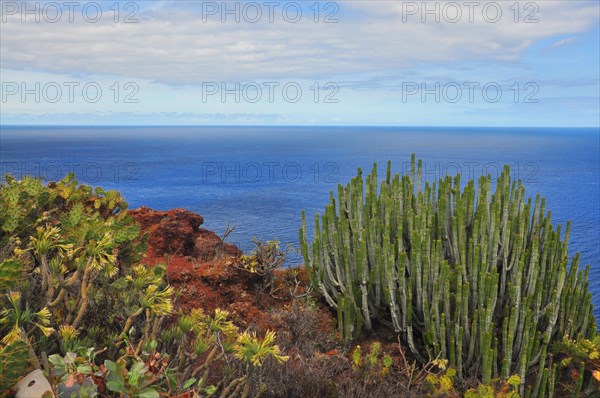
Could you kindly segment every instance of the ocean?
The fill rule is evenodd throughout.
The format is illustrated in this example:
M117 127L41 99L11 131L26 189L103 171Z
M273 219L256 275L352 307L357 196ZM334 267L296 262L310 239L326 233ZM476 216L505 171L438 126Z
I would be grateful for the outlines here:
M595 128L472 128L323 127L19 127L0 127L0 172L22 177L28 175L55 181L73 170L80 182L121 191L132 209L141 206L157 209L185 208L200 214L205 218L204 227L222 235L229 223L237 227L227 240L246 251L252 250L252 238L267 240L277 239L298 250L298 232L303 208L311 221L316 212L322 212L332 190L356 175L358 167L369 173L374 162L378 162L381 176L388 160L392 160L393 171L401 172L409 167L412 152L424 161L425 177L429 182L461 171L463 181L486 174L497 175L505 164L510 165L514 177L522 179L529 197L539 193L545 197L555 225L572 221L570 255L581 251L582 264L591 264L590 283L598 319L600 314L600 130ZM288 265L301 264L301 259L297 252L290 252Z

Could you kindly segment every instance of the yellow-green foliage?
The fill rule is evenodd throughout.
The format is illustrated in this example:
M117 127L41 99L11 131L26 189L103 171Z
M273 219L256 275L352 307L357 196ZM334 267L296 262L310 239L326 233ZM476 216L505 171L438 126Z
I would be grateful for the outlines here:
M498 381L493 385L479 385L477 388L468 390L465 394L463 398L519 398L521 397L518 392L518 388L521 383L520 377L518 375L514 375L503 381Z
M0 187L0 300L0 339L5 344L20 340L29 344L30 359L35 363L41 351L63 353L83 347L110 347L105 353L113 355L123 346L118 337L138 340L151 336L152 330L146 327L172 311L171 297L172 291L163 280L164 268L158 267L149 270L142 266L134 266L144 249L138 238L139 228L132 218L126 214L127 205L118 192L110 191L78 184L72 174L61 181L45 185L38 179L26 178L19 181L9 177Z
M0 188L0 386L6 390L23 372L23 352L36 366L42 351L48 355L57 379L52 382L81 383L80 396L94 396L98 387L90 382L88 376L104 380L100 385L108 396L158 398L159 392L174 395L184 390L192 390L196 396L210 396L221 390L221 397L248 396L256 369L269 357L279 362L287 360L275 344L275 332L269 332L261 339L255 334L243 333L229 320L227 311L217 310L210 316L197 309L187 314L174 314L173 298L175 293L165 280L165 265L158 264L150 268L139 263L144 248L137 224L126 214L127 204L117 192L81 185L70 175L61 181L44 185L39 180L27 178L20 181L8 178ZM210 369L218 362L231 364L236 361L246 370L235 374L223 373L221 382L215 386L207 385Z
M0 297L6 309L0 313L0 331L5 342L17 338L40 342L39 349L51 350L72 344L79 344L101 347L112 343L135 325L144 325L154 322L158 317L168 315L171 309L171 291L162 278L165 269L159 267L150 271L134 266L143 250L138 238L139 228L132 218L126 214L127 205L119 193L78 184L70 174L60 182L44 185L40 180L28 178L18 181L8 177L0 189L0 240L3 244L0 256L2 275L0 282ZM78 337L67 342L60 333L55 332L60 328L72 328Z
M571 379L575 378L576 381L573 390L573 397L581 392L585 396L600 396L600 334L591 339L585 339L573 340L565 338L563 341L555 344L554 349L557 353L561 368L566 368ZM585 380L590 381L585 386Z
M6 345L19 340L28 341L28 330L38 330L45 336L49 336L56 330L51 327L51 315L48 309L45 307L36 312L32 312L28 309L21 306L21 292L10 291L1 298L4 300L0 316L0 325L6 332L0 342Z
M448 361L444 359L437 359L431 362L441 371L438 373L432 373L427 375L425 380L430 388L433 397L445 397L455 394L455 388L454 384L456 377L456 371L454 368L448 367Z
M585 362L592 371L600 371L600 334L592 339L588 339L574 340L564 339L561 343L557 343L556 346L557 351L567 356L562 359L561 363L564 367L570 365L574 362Z
M49 359L57 382L72 384L77 380L81 381L81 386L90 397L98 390L98 386L105 385L107 389L106 395L113 397L148 397L171 396L184 391L198 397L207 397L219 392L220 396L230 398L241 396L247 396L255 369L261 367L266 359L271 358L280 363L289 359L280 353L279 347L274 344L276 337L275 332L269 332L261 339L254 333L240 332L227 318L228 314L225 310L217 310L211 317L199 310L195 310L188 315L182 315L177 318L173 326L162 334L162 339L174 342L173 350L169 350L169 346L159 343L155 340L150 341L146 349L139 352L128 342L128 349L119 357L113 360L107 359L102 362L98 361L93 349L81 350L80 355L68 351L65 356L54 354ZM239 374L223 375L221 381L215 385L208 385L211 367L221 360L231 364L237 360L246 371ZM87 377L95 375L96 384L89 383ZM172 352L172 356L160 353L159 348ZM72 331L64 330L65 333L72 334Z
M281 355L279 347L274 344L276 335L274 331L268 331L262 340L258 338L255 332L251 333L246 331L239 335L237 342L234 348L236 357L241 360L255 366L262 366L263 361L270 356L280 363L287 361L289 357Z
M376 379L388 375L393 364L393 360L392 357L382 351L381 343L377 342L373 342L370 347L370 351L363 353L361 345L357 345L351 353L352 366L353 370L360 372L368 379Z

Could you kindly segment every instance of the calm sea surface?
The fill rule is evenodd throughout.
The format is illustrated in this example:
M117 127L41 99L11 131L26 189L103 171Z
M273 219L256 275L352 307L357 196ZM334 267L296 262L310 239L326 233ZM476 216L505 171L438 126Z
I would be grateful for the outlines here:
M483 174L497 175L505 163L510 165L514 176L523 180L529 196L544 195L555 224L572 220L570 252L581 251L583 263L592 265L590 280L597 318L600 314L600 154L599 129L434 128L325 127L1 127L0 132L0 158L1 174L10 173L18 177L34 175L55 181L71 170L75 172L80 182L121 191L132 208L144 205L156 209L186 208L205 217L205 226L221 235L229 222L237 227L227 240L246 250L251 250L253 237L269 240L276 238L297 248L302 209L306 210L310 221L316 212L321 212L328 200L329 191L354 176L358 167L370 172L373 162L379 162L381 175L388 159L392 160L395 172L408 168L412 152L424 161L427 180L432 181L446 174L454 175L460 170L464 176L477 178ZM300 263L299 256L291 255L289 263Z

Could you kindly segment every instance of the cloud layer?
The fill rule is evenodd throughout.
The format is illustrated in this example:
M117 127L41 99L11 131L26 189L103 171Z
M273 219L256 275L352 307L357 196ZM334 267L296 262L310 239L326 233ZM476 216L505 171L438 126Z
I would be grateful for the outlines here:
M43 17L54 18L50 8L39 15L24 15L21 9L15 11L3 2L0 59L4 77L23 71L69 77L101 76L135 81L163 88L155 93L163 94L170 90L186 90L206 82L332 81L357 91L377 85L381 89L398 79L447 79L480 80L494 70L510 70L500 77L488 76L493 81L523 74L534 67L524 56L540 43L547 42L548 51L569 47L583 34L598 26L599 3L586 1L544 1L524 3L502 2L482 2L469 7L467 2L427 2L355 1L318 4L318 16L313 4L302 3L302 16L293 24L298 8L283 2L276 2L272 9L261 2L174 2L134 3L138 7L125 9L128 3L120 2L118 15L106 5L101 18L92 24L94 10L83 12L83 5L75 9L70 23L64 5L59 22L49 24ZM131 12L138 23L124 23L123 19ZM279 113L262 109L263 114ZM323 23L328 18L336 23Z
M74 9L74 23L69 23L65 13L58 23L34 22L34 15L28 16L29 22L21 23L21 13L3 16L1 57L3 68L18 69L24 68L57 73L102 73L158 81L171 84L196 84L203 81L228 80L300 79L312 76L343 75L401 68L422 63L447 63L469 60L496 62L515 61L530 46L537 41L555 36L582 32L597 22L598 2L540 1L537 9L520 10L518 17L508 3L499 4L502 15L495 23L498 8L481 6L445 8L446 3L438 2L431 5L430 12L438 4L438 12L428 14L418 1L410 8L408 2L368 1L340 3L340 7L334 16L338 23L314 23L314 12L305 8L301 19L293 24L284 19L284 8L278 6L273 9L273 22L269 22L268 8L261 6L262 17L255 23L249 23L251 10L238 7L239 24L235 22L235 15L226 15L219 1L215 16L200 8L168 3L157 9L136 12L137 23L114 23L113 13L106 11L97 23L89 23ZM321 10L320 20L325 18L326 10ZM220 21L223 16L228 19L225 24ZM527 18L538 22L524 23ZM457 10L463 14L457 20ZM125 18L123 9L119 18Z

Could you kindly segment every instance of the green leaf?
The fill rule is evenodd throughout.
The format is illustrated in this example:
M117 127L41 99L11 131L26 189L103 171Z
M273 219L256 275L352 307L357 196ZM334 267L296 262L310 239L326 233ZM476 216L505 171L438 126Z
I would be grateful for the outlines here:
M121 380L111 380L106 383L107 388L111 391L120 393L125 391L125 387L123 381Z
M166 373L167 378L170 389L177 385L177 381L172 370L167 370Z
M110 286L116 290L122 290L126 288L127 288L128 282L125 278L120 278L116 280Z
M134 395L135 397L142 398L160 398L160 396L156 389L152 388L147 388Z
M147 370L147 368L144 362L135 362L131 368L129 372L132 373L138 373L142 374L146 372Z
M564 358L561 362L561 365L564 367L566 367L571 363L572 359L571 357L566 357L568 358Z
M383 359L383 363L386 368L390 368L393 363L393 360L391 356L387 355L384 355Z
M97 387L95 384L91 383L84 382L80 387L79 392L79 397L82 398L93 398L97 396L98 396Z
M138 386L139 380L141 376L145 373L146 373L147 369L146 365L142 362L137 362L135 363L134 363L130 370L128 374L128 381L131 386L136 387Z
M183 387L184 390L189 388L198 380L195 378L191 378L184 382Z
M117 367L115 363L114 362L109 360L105 360L104 364L105 366L109 372L115 372L117 371Z
M65 363L63 357L62 357L58 354L53 354L48 357L49 362L55 367L59 367L63 368L65 367Z
M77 372L79 373L88 374L92 372L92 369L90 365L87 364L77 365Z

